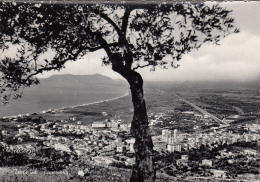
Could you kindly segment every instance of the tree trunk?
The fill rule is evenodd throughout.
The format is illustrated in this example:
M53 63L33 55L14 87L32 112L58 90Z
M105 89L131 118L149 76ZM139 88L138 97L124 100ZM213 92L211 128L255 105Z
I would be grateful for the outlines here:
M134 108L134 114L131 127L131 132L135 140L134 148L135 152L136 161L132 171L132 175L130 181L133 182L150 182L155 180L155 173L156 173L154 165L153 154L153 145L152 141L151 134L148 124L148 119L144 97L143 90L143 80L140 74L136 72L131 69L127 68L121 64L117 64L113 63L112 69L122 75L128 82L130 86L132 96L132 100Z
M153 145L152 141L151 134L148 124L148 120L146 108L143 91L143 81L141 76L136 72L133 77L132 83L129 82L132 96L132 100L134 107L134 114L131 127L131 132L135 139L134 150L135 148L136 163L133 169L131 179L130 181L134 182L153 181L155 180L155 173L153 157Z

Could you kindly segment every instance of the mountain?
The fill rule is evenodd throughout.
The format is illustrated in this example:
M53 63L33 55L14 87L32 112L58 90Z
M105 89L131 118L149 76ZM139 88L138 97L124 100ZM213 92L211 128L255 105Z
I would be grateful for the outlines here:
M88 75L77 75L65 74L63 75L54 75L48 78L42 79L41 80L41 81L46 82L58 82L71 83L75 82L76 83L81 83L85 84L89 83L93 83L97 84L102 83L113 83L117 80L114 80L108 77L104 76L100 74Z

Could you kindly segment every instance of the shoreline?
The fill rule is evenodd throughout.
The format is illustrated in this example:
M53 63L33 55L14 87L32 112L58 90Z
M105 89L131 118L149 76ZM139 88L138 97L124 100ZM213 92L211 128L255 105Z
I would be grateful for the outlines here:
M34 114L32 113L42 114L49 113L47 112L59 111L72 108L81 107L97 104L103 103L104 102L108 102L122 98L127 96L131 94L129 92L128 90L125 94L120 96L109 99L98 101L92 102L90 103L77 105L64 107L53 109L44 110L30 113L23 114L19 114L12 116L6 116L0 117L1 118L5 119L6 118L16 118L26 116L31 116Z
M129 92L125 93L124 95L117 97L109 99L98 101L93 102L85 104L78 105L65 107L60 108L56 109L53 110L59 110L72 108L81 107L87 106L95 104L104 103L102 102L107 102L119 99L129 95Z

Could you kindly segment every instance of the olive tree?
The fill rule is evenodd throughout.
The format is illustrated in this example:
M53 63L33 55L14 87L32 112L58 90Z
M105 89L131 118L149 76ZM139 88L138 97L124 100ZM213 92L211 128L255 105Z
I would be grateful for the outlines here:
M135 139L134 145L136 161L132 171L131 181L155 181L155 174L153 145L149 128L143 89L143 80L137 70L148 66L153 72L158 67L164 68L177 67L176 61L181 60L182 55L188 53L194 49L199 49L202 44L206 42L219 43L220 39L234 32L239 32L233 26L234 19L229 16L231 11L225 9L218 5L207 6L203 3L194 3L190 2L182 3L128 3L124 2L120 3L57 3L51 2L47 3L23 2L25 3L6 2L0 1L0 48L2 54L10 49L16 49L16 54L1 56L0 65L0 90L2 94L2 99L6 102L11 97L17 98L21 96L24 87L28 87L33 84L38 84L39 80L35 76L46 71L62 69L67 61L77 61L88 53L102 49L106 51L106 56L100 59L104 65L112 65L112 69L126 79L130 86L134 111L131 126L131 133ZM43 59L44 55L52 52L52 58Z

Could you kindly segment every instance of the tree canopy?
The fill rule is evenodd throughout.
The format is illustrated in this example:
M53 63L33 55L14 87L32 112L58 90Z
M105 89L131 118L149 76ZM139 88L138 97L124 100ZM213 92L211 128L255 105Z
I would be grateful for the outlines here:
M136 163L133 168L131 181L155 181L154 153L153 146L144 97L143 88L143 79L136 69L148 67L153 71L158 67L165 69L171 67L178 67L175 62L180 60L183 54L189 53L193 49L199 49L202 44L206 42L218 43L222 37L226 36L233 32L239 32L233 26L234 19L229 16L231 11L225 9L217 5L208 6L203 3L184 2L154 3L149 2L93 3L62 3L52 2L46 3L26 2L22 3L10 2L0 2L0 50L2 54L0 58L0 91L5 102L13 95L16 99L21 96L23 88L40 82L35 76L46 71L62 69L67 61L76 61L91 52L103 49L107 55L101 59L104 65L112 64L112 69L126 79L130 86L134 110L134 114L131 126L131 133L135 139L134 150L135 148ZM12 53L7 54L10 49Z
M193 49L198 49L204 42L211 42L218 44L219 40L224 37L233 32L238 32L238 29L234 29L233 24L234 19L228 16L231 11L221 8L219 5L207 6L203 3L163 3L159 4L155 3L119 3L115 4L111 3L79 3L75 4L67 3L43 3L29 2L19 3L2 1L0 4L0 49L2 55L0 58L0 90L5 101L9 100L12 90L15 98L21 95L23 88L39 82L35 75L46 71L63 69L65 63L70 60L75 61L90 52L102 49L106 49L107 57L101 58L104 64L111 64L111 55L116 53L123 58L120 63L127 68L134 70L150 66L152 71L157 67L166 68L179 66L174 62L180 60L183 54L190 52ZM44 59L43 55L51 53L54 55L51 59ZM15 54L4 54L10 48Z

